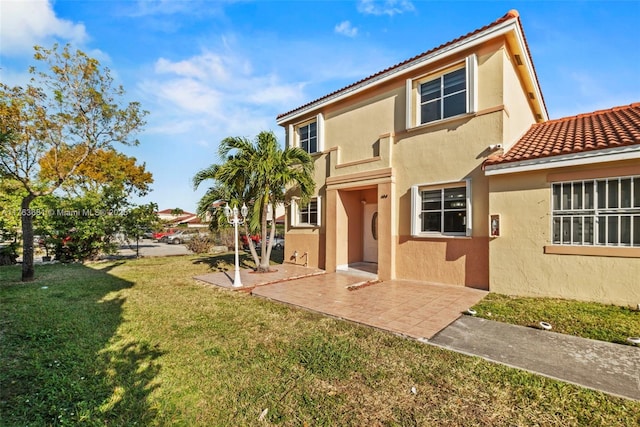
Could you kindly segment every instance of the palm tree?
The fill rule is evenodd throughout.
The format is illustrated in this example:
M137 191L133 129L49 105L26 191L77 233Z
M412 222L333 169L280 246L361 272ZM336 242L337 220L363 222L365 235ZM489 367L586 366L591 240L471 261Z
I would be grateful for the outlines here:
M216 183L207 193L199 203L199 211L205 207L213 195L226 195L231 202L243 200L251 209L244 226L246 235L255 234L259 229L262 239L259 257L252 242L249 238L249 246L259 273L269 271L269 265L271 246L267 246L267 241L273 241L275 234L275 219L268 231L267 214L270 205L274 208L279 204L286 203L289 195L294 191L303 202L307 201L313 193L315 188L313 177L313 162L308 153L297 147L281 149L273 132L264 131L259 133L253 142L244 137L227 137L220 143L219 156L227 161L220 165L215 164L198 172L193 179L195 189L206 179L213 179Z

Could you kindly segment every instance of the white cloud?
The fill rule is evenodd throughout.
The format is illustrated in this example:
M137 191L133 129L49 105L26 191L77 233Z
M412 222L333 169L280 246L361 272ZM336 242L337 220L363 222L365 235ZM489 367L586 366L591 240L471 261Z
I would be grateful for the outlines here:
M0 17L0 38L2 42L2 54L31 54L33 46L39 44L48 44L51 39L59 39L76 44L82 44L88 37L83 23L75 23L71 21L57 18L50 0L30 0L28 1L2 1Z
M268 72L254 72L251 62L237 53L226 51L221 53L204 50L200 55L174 61L162 57L154 63L154 74L142 82L138 87L147 99L143 104L153 112L147 130L152 133L161 134L184 134L195 135L193 142L201 145L207 137L218 139L227 136L244 136L253 137L259 132L273 127L277 113L302 101L302 83L282 83L278 75Z
M355 26L354 28L351 23L347 20L340 23L335 26L334 30L336 33L344 35L350 37L354 37L358 34L358 30Z
M397 14L401 14L405 12L410 12L415 10L415 8L411 1L407 0L385 0L381 1L371 0L360 0L358 7L358 11L363 14L382 15L387 15L392 16Z
M203 1L199 0L181 1L173 0L138 0L131 3L130 7L126 7L121 11L129 16L142 17L140 16L163 15L188 14L196 14L201 13L205 10L209 14L222 8L224 2L213 2L206 0Z

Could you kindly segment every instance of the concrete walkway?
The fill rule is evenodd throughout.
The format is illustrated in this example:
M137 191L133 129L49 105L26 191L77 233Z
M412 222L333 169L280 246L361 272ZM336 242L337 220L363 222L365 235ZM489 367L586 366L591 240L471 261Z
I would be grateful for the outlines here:
M360 272L332 273L291 264L275 266L276 272L259 274L246 270L241 271L242 288L232 288L233 272L213 273L196 277L199 281L231 289L249 291L254 295L366 325L448 349L611 394L640 401L640 348L597 341L462 315L466 310L480 301L487 292L469 288L413 281L396 280L380 282L373 276Z
M640 348L587 339L468 316L463 316L434 336L428 343L470 355L478 356L487 360L530 371L541 375L626 398L640 400Z

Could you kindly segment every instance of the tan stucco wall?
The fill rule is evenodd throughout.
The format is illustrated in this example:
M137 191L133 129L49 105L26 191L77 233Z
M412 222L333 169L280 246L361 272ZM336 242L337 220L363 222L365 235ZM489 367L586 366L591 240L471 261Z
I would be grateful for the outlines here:
M545 246L551 245L551 222L550 209L551 185L547 178L549 174L561 172L565 174L576 172L585 179L591 177L596 170L602 176L606 168L630 167L631 164L618 163L605 165L493 176L490 180L490 213L501 215L501 236L489 241L490 291L500 293L527 296L556 297L634 306L640 303L640 258L615 256L616 250L611 252L614 256L598 256L545 254ZM636 164L635 169L640 173L640 168Z
M505 108L504 112L509 117L505 122L503 142L505 152L511 148L529 128L531 124L535 122L535 116L533 111L530 107L530 101L529 96L520 79L517 72L517 68L522 66L515 64L506 47L500 51L503 57L502 63L503 67L502 73L504 82L504 88L503 101Z
M323 268L325 264L325 241L324 234L320 234L320 229L311 229L303 231L298 229L296 233L286 233L285 240L285 246L284 263L295 263L302 266L307 260L309 267L318 267ZM298 253L297 262L294 258L294 252ZM307 259L302 256L306 251Z
M404 102L404 89L396 87L391 90L377 95L370 99L335 111L329 112L325 115L325 150L340 146L340 163L346 163L374 157L376 146L381 135L394 131L394 114L397 102Z
M323 195L323 227L317 236L304 229L288 228L286 251L302 246L303 239L310 238L313 246L326 247L326 262L317 264L332 272L337 266L360 260L362 256L362 210L357 190L375 188L378 197L380 238L378 250L379 274L382 279L401 278L484 288L489 287L488 210L488 180L481 169L482 162L494 152L488 149L490 144L503 143L505 135L522 134L534 121L531 113L523 114L519 110L527 108L526 96L509 61L504 40L500 38L477 49L478 70L478 113L405 130L406 82L407 77L416 78L463 60L473 51L460 52L457 56L415 71L412 76L400 76L368 91L323 107L325 152L314 156L317 193ZM472 237L433 239L415 238L410 235L411 210L410 193L412 185L463 181L469 177L472 183ZM361 178L369 172L381 171L386 168L393 170L393 179L382 182L376 178ZM336 177L346 177L334 190L330 181ZM309 111L309 119L321 111ZM505 103L509 103L514 111L508 112ZM514 112L519 117L513 125Z
M470 287L481 289L488 289L488 262L487 237L477 237L465 239L412 239L406 236L400 236L398 244L396 263L396 268L402 278Z

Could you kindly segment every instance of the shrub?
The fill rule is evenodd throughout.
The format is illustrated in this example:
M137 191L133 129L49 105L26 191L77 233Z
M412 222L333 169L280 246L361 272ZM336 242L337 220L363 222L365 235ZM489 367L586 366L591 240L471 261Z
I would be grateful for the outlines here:
M197 234L192 237L187 243L186 241L186 247L191 251L198 254L204 254L209 252L213 244L213 243L209 235L201 234Z
M12 242L7 245L0 247L0 265L11 265L15 264L18 256L18 250L19 244L16 242Z

